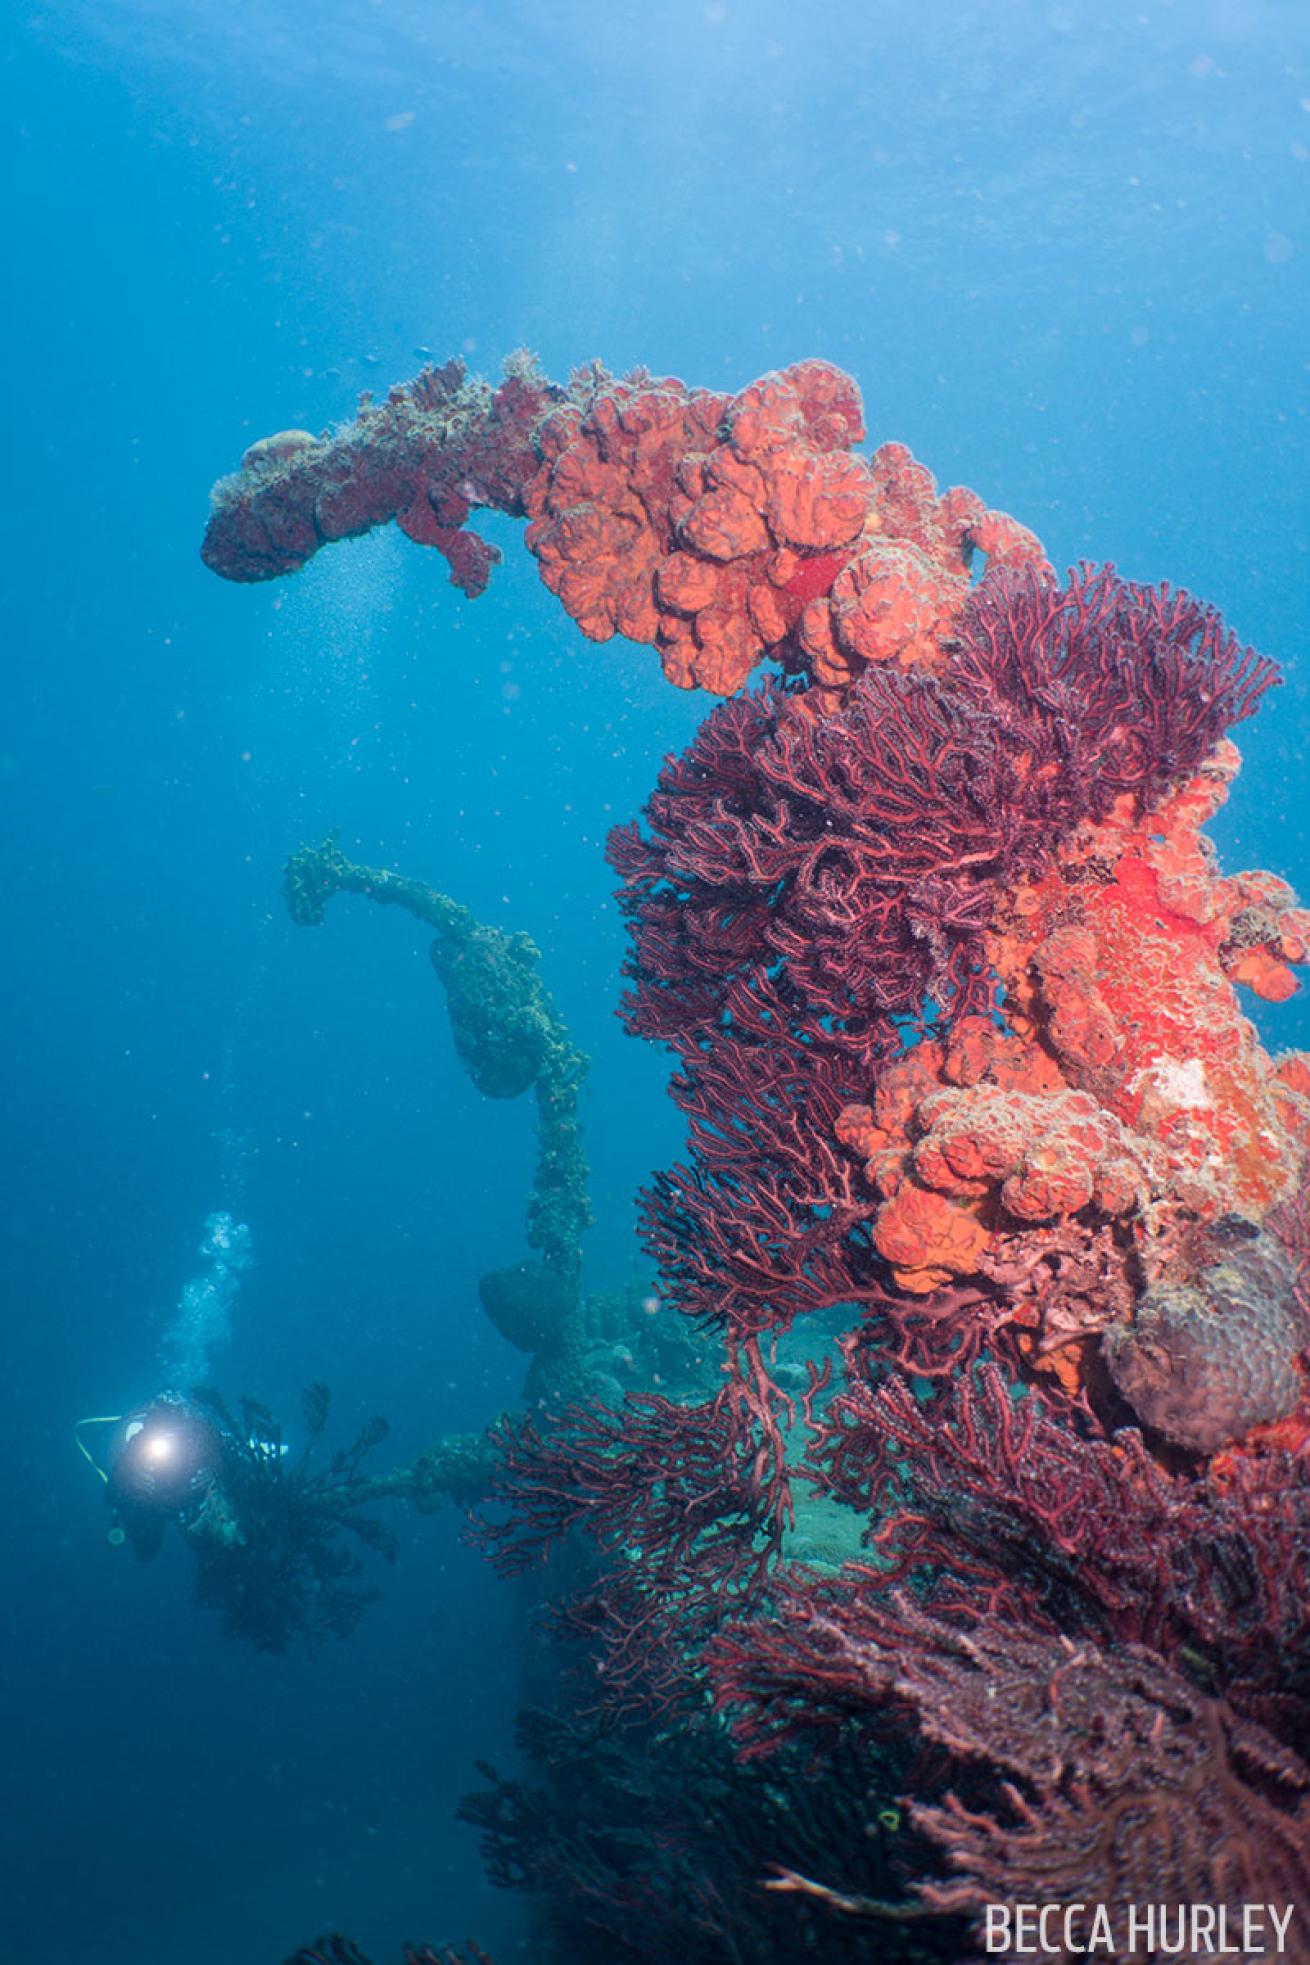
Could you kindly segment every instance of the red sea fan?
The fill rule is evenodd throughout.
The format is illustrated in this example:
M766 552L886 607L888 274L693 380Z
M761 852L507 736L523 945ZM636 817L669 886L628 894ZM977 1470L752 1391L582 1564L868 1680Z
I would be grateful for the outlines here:
M955 1877L918 1883L923 1902L940 1911L981 1911L987 1903L1075 1902L1124 1915L1131 1904L1296 1904L1310 1888L1310 1769L1295 1753L1140 1646L1104 1648L988 1615L963 1630L897 1593L867 1592L857 1569L824 1590L797 1584L781 1592L781 1618L729 1630L710 1647L710 1670L747 1752L762 1752L783 1738L834 1733L890 1706L949 1758L948 1788L940 1801L912 1803L911 1820L938 1848ZM841 1887L835 1879L815 1879L821 1888Z
M1128 791L1148 806L1201 764L1229 725L1251 713L1276 671L1237 642L1214 612L1183 594L1122 583L1111 569L1080 569L1059 589L1031 569L996 574L979 589L960 622L949 669L930 673L871 668L832 716L818 716L808 696L773 684L715 709L683 758L668 761L646 810L646 829L618 828L609 847L632 932L630 1027L687 1051L722 1024L730 984L737 978L782 977L782 1010L813 1041L885 1043L890 1018L919 1016L928 994L968 1009L992 883L1046 865L1056 844Z
M983 1607L1038 1628L1143 1644L1204 1674L1243 1713L1278 1720L1298 1742L1310 1746L1310 1458L1277 1450L1240 1458L1223 1471L1168 1472L1149 1454L1136 1430L1092 1438L1035 1394L1022 1397L998 1366L982 1367L925 1403L900 1376L871 1381L866 1347L847 1341L847 1382L813 1424L810 1468L824 1493L867 1516L883 1589L909 1576L934 1579L935 1606L965 1617Z
M853 1237L870 1210L869 1196L858 1193L856 1169L837 1144L836 1123L854 1082L840 1055L792 1054L724 1039L705 1060L674 1081L673 1093L689 1117L688 1160L659 1175L639 1203L643 1242L659 1267L665 1290L683 1313L724 1327L743 1340L786 1325L808 1310L861 1299L876 1261Z
M757 1601L791 1518L791 1491L783 1434L791 1405L768 1377L756 1346L745 1345L720 1393L704 1404L688 1407L654 1395L631 1396L620 1413L600 1407L569 1408L547 1434L530 1422L503 1422L495 1436L501 1457L489 1501L502 1520L481 1523L475 1534L502 1573L514 1574L542 1561L568 1534L583 1530L602 1556L600 1573L563 1608L565 1626L598 1641L597 1676L609 1711L672 1705L686 1691L688 1655L726 1613Z
M1052 818L1057 824L1086 800L1085 816L1101 817L1116 796L1132 792L1147 810L1171 784L1195 771L1231 726L1249 716L1278 675L1274 664L1243 647L1216 610L1181 591L1122 582L1109 565L1098 570L1083 565L1060 590L1029 569L996 574L981 585L961 620L949 667L952 679L988 719L1006 724L1024 701L1031 705L1030 728L1042 738L1035 766L1058 765L1048 781Z

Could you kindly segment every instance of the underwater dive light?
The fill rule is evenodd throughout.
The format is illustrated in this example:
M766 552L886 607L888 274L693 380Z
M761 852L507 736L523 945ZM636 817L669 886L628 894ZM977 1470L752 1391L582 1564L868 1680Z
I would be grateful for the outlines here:
M78 1445L111 1489L115 1499L135 1506L170 1511L182 1507L214 1476L222 1453L219 1434L208 1420L180 1401L164 1397L131 1415L79 1422ZM111 1447L108 1468L101 1467L80 1439L81 1425L115 1425L120 1429Z

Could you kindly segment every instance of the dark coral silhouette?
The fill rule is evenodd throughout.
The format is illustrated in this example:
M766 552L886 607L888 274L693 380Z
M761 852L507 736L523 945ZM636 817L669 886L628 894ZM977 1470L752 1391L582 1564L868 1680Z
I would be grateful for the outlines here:
M390 1430L381 1417L366 1422L349 1448L338 1451L321 1469L313 1464L327 1424L330 1400L326 1386L314 1384L303 1395L305 1445L297 1455L284 1452L281 1431L270 1412L253 1400L242 1400L235 1416L212 1389L203 1400L223 1432L221 1479L188 1532L196 1563L196 1601L219 1612L225 1634L243 1639L263 1652L282 1653L296 1637L312 1645L325 1635L347 1636L379 1591L360 1582L364 1566L357 1549L362 1546L393 1562L399 1550L394 1537L374 1518L356 1513L362 1463Z

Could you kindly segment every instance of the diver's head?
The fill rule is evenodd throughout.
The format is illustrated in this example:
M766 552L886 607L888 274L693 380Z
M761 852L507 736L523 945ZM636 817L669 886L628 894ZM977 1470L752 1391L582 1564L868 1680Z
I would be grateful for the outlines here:
M107 1475L113 1501L136 1510L155 1510L168 1515L186 1507L208 1484L218 1469L222 1442L213 1425L185 1404L165 1395L126 1419Z

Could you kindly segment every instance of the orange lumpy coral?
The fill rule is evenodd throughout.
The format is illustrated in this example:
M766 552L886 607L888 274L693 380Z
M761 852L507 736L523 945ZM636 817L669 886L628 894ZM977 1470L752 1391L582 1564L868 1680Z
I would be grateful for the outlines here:
M1085 1093L1071 1091L1042 1095L1008 1092L987 1084L963 1090L946 1090L923 1102L916 1118L923 1133L912 1154L916 1179L947 1194L998 1184L1004 1212L1022 1221L1043 1221L1077 1212L1095 1200L1103 1214L1130 1212L1146 1189L1145 1171L1123 1129Z
M1310 1142L1310 1055L1300 1052L1286 1053L1274 1062L1272 1074L1272 1088L1281 1124L1286 1134L1295 1140Z
M892 1265L894 1279L900 1287L914 1294L928 1294L953 1278L974 1272L992 1237L969 1207L935 1191L907 1183L883 1206L874 1229L874 1242L881 1255Z
M939 496L931 473L901 443L882 444L871 462L872 506L858 552L835 580L828 598L812 600L800 620L799 639L817 683L828 690L845 687L866 664L891 661L901 666L942 666L950 631L969 592L971 564L976 551L987 553L990 566L1031 564L1049 572L1040 544L1032 533L1004 513L987 510L974 492L959 486Z
M1197 827L1220 803L1237 765L1236 751L1226 743L1207 769L1146 820L1120 811L1065 853L1063 863L1023 893L991 945L992 958L1022 1026L1041 1035L1071 1082L1092 1091L1119 1120L1159 1145L1189 1201L1207 1210L1234 1208L1259 1217L1285 1193L1299 1156L1289 1151L1283 1127L1288 1102L1281 1100L1270 1064L1230 985L1246 981L1274 1001L1294 988L1287 952L1304 954L1303 917L1288 889L1265 874L1219 879ZM1100 868L1101 878L1087 880L1088 866Z
M830 554L857 539L869 508L869 468L846 448L864 435L859 397L854 383L826 363L806 362L756 383L735 398L687 389L673 379L599 383L584 407L573 402L547 418L540 434L543 466L527 492L528 544L538 557L543 577L591 639L619 633L660 647L666 674L679 685L732 693L763 654L790 635L803 602L787 588L805 554ZM842 561L838 557L822 568L829 581Z
M933 663L969 589L969 563L977 550L1001 564L1046 563L1033 535L962 488L939 497L931 476L901 444L883 445L870 464L850 451L865 433L856 384L831 364L809 360L762 378L734 397L687 389L675 379L593 377L540 425L541 468L525 492L529 542L546 582L590 639L621 635L658 646L666 675L678 685L732 694L766 654L790 668L809 668L825 701L869 662Z
M812 600L801 619L800 638L820 685L831 687L847 684L860 666L879 661L936 666L942 661L941 639L968 591L967 577L938 566L907 542L879 541L866 547L836 578L830 599Z
M899 1141L859 1118L870 1108L849 1108L838 1125L839 1137L856 1152L867 1152L865 1174L886 1197L876 1215L872 1239L902 1288L918 1294L937 1287L945 1276L976 1273L997 1238L1095 1208L1101 1217L1127 1216L1143 1207L1153 1184L1148 1150L1085 1092L1010 1090L986 1083L937 1089L918 1102Z
M1263 949L1248 951L1235 961L1229 972L1232 979L1251 988L1256 995L1267 1001L1280 1002L1288 1000L1300 987L1290 966Z
M1279 878L1263 871L1238 875L1225 882L1227 937L1219 953L1229 979L1251 988L1256 995L1270 1002L1286 1002L1300 987L1293 968L1310 960L1310 910L1300 907L1291 888Z
M925 1041L884 1071L871 1104L847 1106L835 1126L840 1143L863 1161L866 1179L882 1199L875 1212L873 1239L902 1290L925 1294L949 1278L976 1273L998 1237L1095 1207L1105 1217L1128 1215L1143 1204L1151 1184L1148 1152L1092 1095L1070 1089L1048 1053L981 1016L964 1017L946 1044Z
M853 1299L887 1300L887 1283L918 1299L900 1334L944 1370L1009 1324L1011 1353L1085 1397L1109 1377L1148 1427L1197 1452L1300 1417L1305 1280L1281 1278L1277 1248L1310 1142L1310 1059L1269 1060L1239 1007L1238 988L1281 1004L1310 953L1310 913L1273 874L1220 875L1200 829L1222 802L1239 758L1218 734L1254 707L1272 671L1190 598L1082 570L1057 590L1034 535L963 487L944 491L902 444L886 443L867 462L851 452L864 436L859 390L831 364L804 361L729 395L639 373L618 383L596 368L562 391L517 357L496 391L468 381L458 363L427 372L328 438L290 430L256 445L217 491L204 553L229 578L264 579L300 565L322 544L388 521L445 555L462 590L480 593L497 553L464 527L477 504L526 516L543 578L592 641L620 635L654 646L675 683L732 693L764 655L811 680L736 727L778 736L766 798L746 817L710 757L707 811L668 832L683 857L650 862L631 883L676 869L713 896L688 1003L724 957L723 861L705 842L759 826L733 848L756 884L761 841L808 898L764 960L828 937L853 949L816 959L814 995L790 972L805 1056L824 1053L832 1023L852 1042L870 1012L885 1036L939 1004L945 1031L879 1069L867 1102L845 1106L834 1127L854 1166L826 1152L833 1185L786 1204L841 1237ZM792 1276L741 1285L743 1328L784 1319L811 1296L809 1227ZM906 862L864 837L900 797ZM642 953L656 976L681 974L662 920ZM763 1240L779 1240L776 1189L757 1197ZM916 680L868 675L848 706L841 699L870 666L919 672ZM828 712L865 712L827 725L832 747L806 745ZM721 1234L703 1286L716 1315ZM973 831L943 822L976 795ZM997 1010L949 1022L961 999ZM620 857L638 867L645 849L628 839ZM972 560L982 552L988 574L971 588ZM672 804L697 798L684 774ZM871 717L893 735L880 753ZM721 1210L745 1203L724 1183Z

